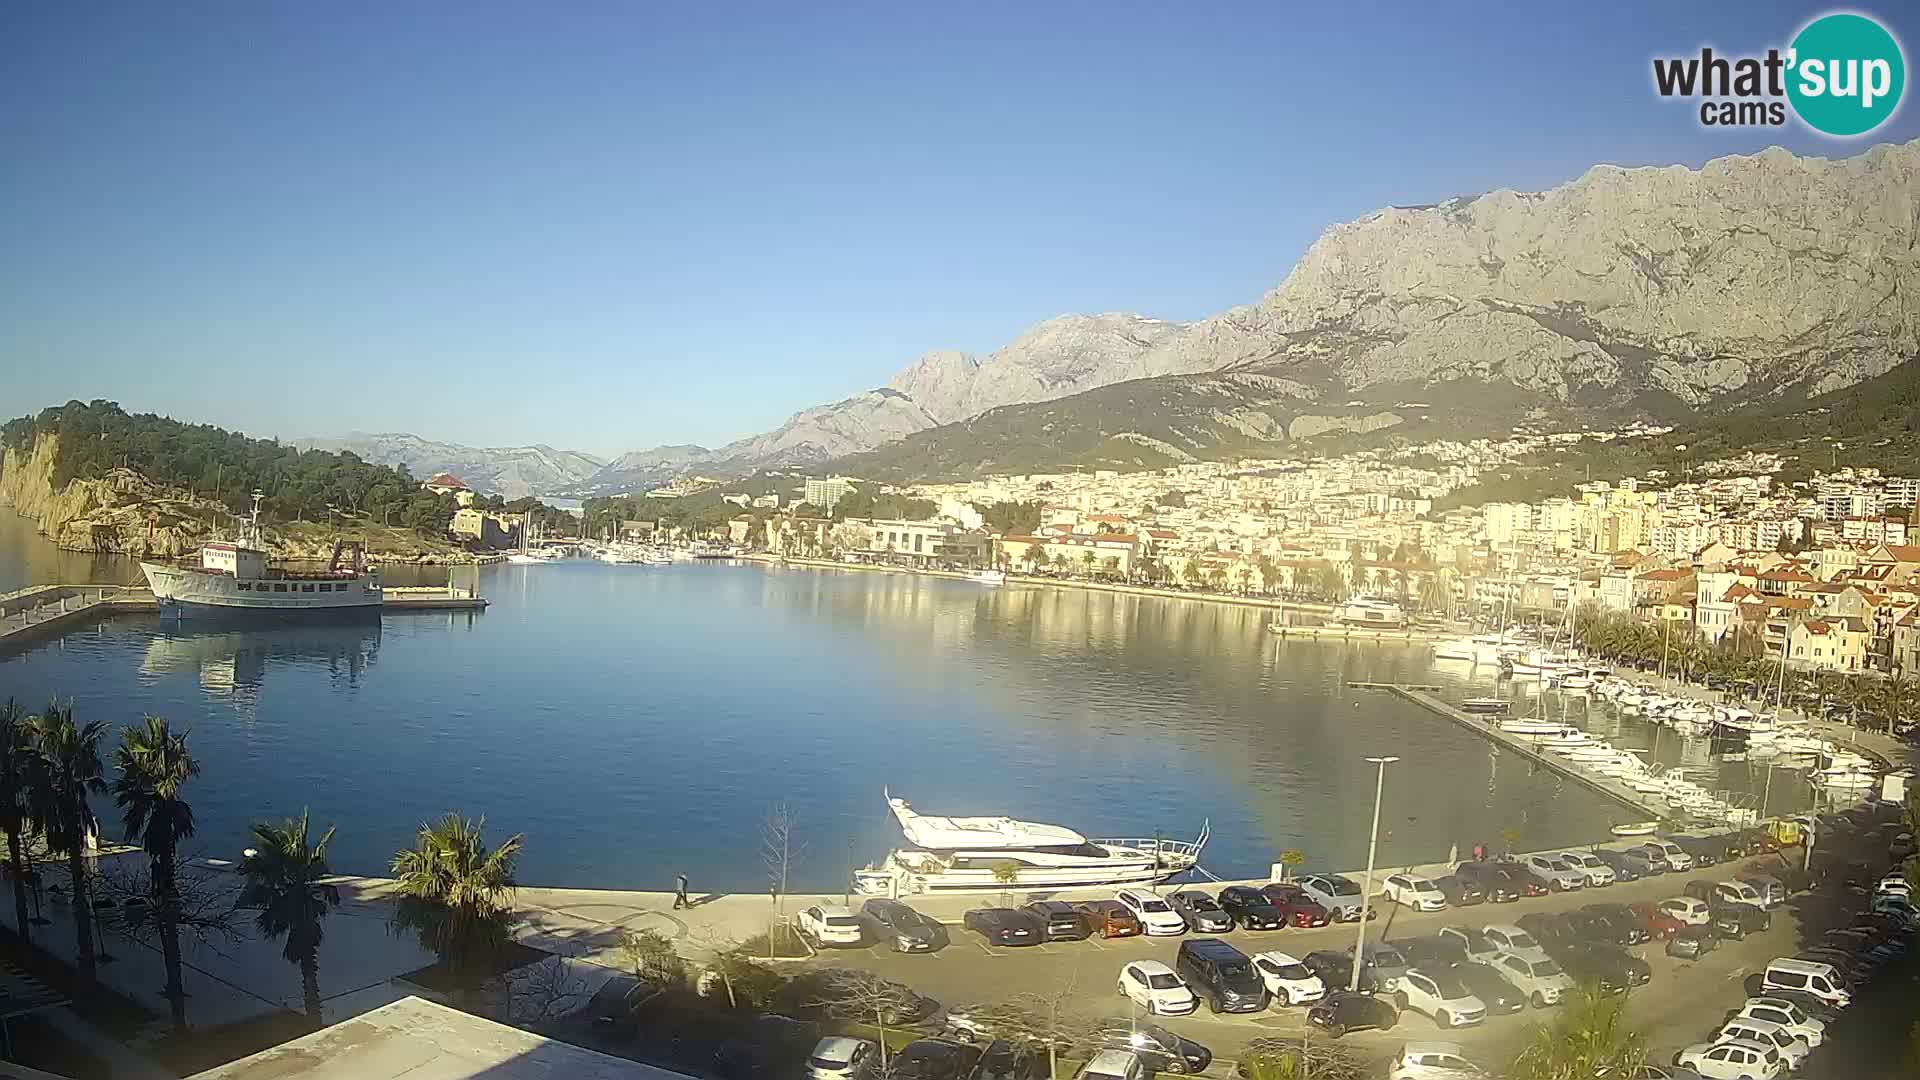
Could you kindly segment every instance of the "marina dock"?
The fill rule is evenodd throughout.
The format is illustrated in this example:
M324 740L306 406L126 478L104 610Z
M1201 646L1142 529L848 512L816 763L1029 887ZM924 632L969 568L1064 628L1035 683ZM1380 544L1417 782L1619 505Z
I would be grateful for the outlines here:
M118 614L156 610L151 592L138 588L92 585L79 586L43 585L24 588L0 597L0 656L10 655L48 637L56 636L72 628Z
M1591 790L1633 810L1640 820L1663 821L1672 816L1672 810L1661 801L1636 791L1625 784L1607 777L1585 771L1535 745L1531 740L1499 729L1499 716L1478 716L1466 712L1440 699L1432 689L1395 685L1386 687L1389 692L1447 718L1507 750L1579 783Z
M158 609L151 592L145 588L104 585L49 585L31 586L0 596L0 656L11 655L41 641L89 623L124 614L151 614ZM490 602L470 589L446 587L388 587L380 613L471 612L484 611Z

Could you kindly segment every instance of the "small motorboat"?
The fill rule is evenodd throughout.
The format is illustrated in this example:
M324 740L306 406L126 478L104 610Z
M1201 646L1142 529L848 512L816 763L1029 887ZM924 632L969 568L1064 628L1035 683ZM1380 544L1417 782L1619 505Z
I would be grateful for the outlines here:
M1618 824L1610 828L1611 835L1625 837L1630 836L1644 836L1653 834L1658 828L1658 822L1642 822L1638 823Z
M1509 709L1511 704L1508 700L1500 698L1470 698L1462 701L1459 706L1464 712L1479 714L1491 714L1504 713Z

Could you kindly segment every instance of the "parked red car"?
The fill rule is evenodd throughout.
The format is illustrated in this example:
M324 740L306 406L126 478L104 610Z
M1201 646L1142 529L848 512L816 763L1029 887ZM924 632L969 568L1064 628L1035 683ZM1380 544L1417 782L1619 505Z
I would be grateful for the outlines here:
M1547 896L1549 890L1546 884L1517 864L1500 864L1496 868L1502 882L1508 889L1523 897Z
M1134 914L1116 900L1096 900L1076 904L1077 909L1085 915L1094 933L1104 938L1134 936L1142 933L1142 927Z
M1275 906L1281 909L1290 925L1301 928L1323 927L1329 924L1329 914L1326 908L1313 900L1297 885L1289 883L1272 883L1259 890Z
M1638 919L1641 927L1646 930L1656 940L1668 940L1684 928L1685 924L1660 910L1654 902L1643 901L1631 904L1630 909Z

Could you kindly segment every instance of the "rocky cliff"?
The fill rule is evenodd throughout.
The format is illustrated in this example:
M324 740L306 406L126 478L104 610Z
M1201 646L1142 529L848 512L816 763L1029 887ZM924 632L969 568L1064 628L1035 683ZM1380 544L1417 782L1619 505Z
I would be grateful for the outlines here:
M180 490L156 485L134 469L117 468L98 478L74 480L56 490L52 483L58 446L57 435L38 435L30 451L5 450L0 456L0 505L35 521L39 530L58 547L73 551L121 554L141 558L175 558L197 554L204 542L230 530L234 520L225 506ZM465 561L466 554L453 546L398 529L361 528L353 536L367 540L370 550L388 560L411 559L426 562ZM330 558L335 535L322 526L296 526L263 528L263 539L275 560L316 561Z

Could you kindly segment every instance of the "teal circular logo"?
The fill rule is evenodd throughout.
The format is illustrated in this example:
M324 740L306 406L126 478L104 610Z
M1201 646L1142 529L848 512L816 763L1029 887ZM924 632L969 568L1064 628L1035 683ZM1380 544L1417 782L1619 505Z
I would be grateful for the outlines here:
M1858 14L1837 13L1819 17L1801 30L1792 43L1787 94L1795 112L1808 126L1828 135L1844 137L1857 136L1873 130L1889 118L1898 106L1904 89L1904 59L1898 41L1876 21Z

